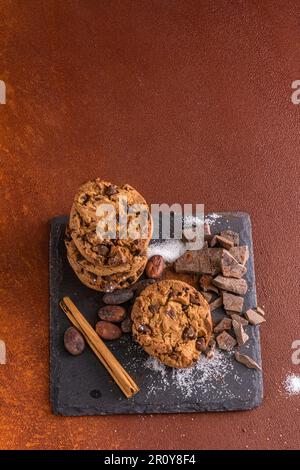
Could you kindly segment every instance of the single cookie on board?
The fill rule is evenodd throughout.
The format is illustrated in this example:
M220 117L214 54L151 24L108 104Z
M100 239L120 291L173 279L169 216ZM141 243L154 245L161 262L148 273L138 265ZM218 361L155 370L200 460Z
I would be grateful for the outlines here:
M145 288L136 300L132 309L131 316L133 323L133 336L148 354L157 358L166 365L179 368L188 367L198 360L200 352L197 348L199 339L202 338L201 345L203 349L203 343L207 346L212 334L212 320L209 305L200 292L184 282L173 280L164 280Z
M99 179L87 182L80 187L76 195L71 209L69 225L71 236L78 250L82 256L92 263L96 262L98 266L110 267L114 269L119 268L119 271L126 271L128 264L132 265L135 257L145 256L152 233L152 220L149 208L144 198L133 188L128 184L117 186ZM116 237L101 238L97 232L97 224L103 220L100 215L96 215L97 209L103 204L108 204L114 208L116 216ZM137 232L134 229L138 230L141 213L143 213L148 225L145 228L144 238L138 238ZM124 225L131 228L131 237L122 238L119 233L120 223L126 217L127 223ZM130 214L130 208L133 209L137 204L142 208L139 212Z
M78 250L73 240L70 236L68 227L67 226L65 240L65 244L67 249L68 257L72 259L77 265L85 270L95 274L98 276L107 276L120 273L127 272L125 273L135 272L141 268L146 264L147 260L147 256L138 256L134 257L132 265L128 263L121 267L115 267L99 265L95 263L90 262L82 256L82 255ZM99 254L99 259L102 258Z
M104 292L110 292L117 289L123 289L129 287L136 282L143 273L145 266L145 264L135 272L127 272L115 274L104 276L99 276L86 270L79 265L74 259L69 257L67 252L67 257L70 265L78 278L82 283L88 287L97 291Z

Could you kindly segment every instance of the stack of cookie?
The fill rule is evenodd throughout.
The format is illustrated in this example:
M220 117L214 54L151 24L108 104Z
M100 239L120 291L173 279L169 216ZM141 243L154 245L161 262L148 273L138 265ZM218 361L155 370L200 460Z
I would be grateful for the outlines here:
M147 249L152 233L152 221L148 205L144 199L134 188L127 184L119 186L114 185L108 182L97 179L83 184L79 189L75 197L71 210L69 223L67 227L65 240L68 260L75 273L82 283L95 290L107 292L128 287L135 283L144 271L147 261ZM103 209L112 208L109 216L114 218L114 222L108 224L108 212ZM114 230L110 233L108 228L113 226ZM146 222L141 228L141 220Z

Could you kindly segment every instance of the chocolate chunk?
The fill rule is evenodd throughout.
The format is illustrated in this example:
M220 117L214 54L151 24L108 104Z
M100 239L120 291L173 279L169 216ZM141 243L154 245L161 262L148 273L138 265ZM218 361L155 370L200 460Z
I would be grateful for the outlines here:
M248 341L249 337L244 330L243 325L239 322L233 319L232 324L237 341L238 342L238 346L242 346L243 345Z
M236 320L235 321L240 323L243 326L245 326L249 324L249 323L245 318L240 315L237 314L233 312L230 312L226 311L227 315L229 314L230 315L232 320Z
M239 233L235 232L231 230L225 230L220 233L220 236L229 240L232 241L235 246L238 246L239 244Z
M210 259L209 250L206 243L206 245L200 250L199 251L199 271L197 272L204 274L212 274L211 260Z
M257 312L251 309L250 309L246 311L245 316L249 323L253 325L258 325L264 322L266 322L265 318L257 313Z
M205 292L210 291L214 292L218 294L219 291L217 287L212 284L213 276L205 274L204 274L200 277L199 281L200 289L204 291Z
M213 294L209 292L201 292L201 293L208 303L212 301L211 300L213 296Z
M232 326L232 320L229 318L224 317L216 326L214 329L214 333L220 333L226 330L231 330Z
M246 355L243 355L237 351L236 351L235 355L235 359L242 364L249 368L258 370L262 370L260 365L257 364L253 359Z
M234 246L234 245L233 241L230 240L221 236L217 235L216 236L216 240L219 245L226 249L229 249Z
M176 272L183 273L187 272L208 274L212 273L210 260L208 248L206 242L202 249L198 250L190 250L186 251L183 255L176 260L174 266Z
M210 310L211 312L221 307L222 307L223 304L222 297L220 296L211 303L209 304Z
M219 348L223 350L228 351L232 350L237 343L237 341L229 334L225 331L224 330L221 334L216 337L216 340Z
M183 332L183 339L186 340L192 340L196 338L196 333L193 327L192 326L188 326L190 327L185 328Z
M243 297L238 296L224 291L223 294L223 301L224 309L230 311L238 312L242 312L244 300Z
M116 305L122 304L128 301L133 298L134 294L132 290L130 289L119 289L121 290L116 290L110 293L108 293L104 294L102 299L105 304Z
M220 273L221 271L221 259L223 251L223 248L209 248L208 251L210 261L211 273L214 276Z
M265 316L265 312L262 308L258 307L257 306L256 311L259 315Z
M126 318L126 319L122 321L121 325L121 329L123 333L130 333L132 329L132 322L130 318Z
M244 279L240 279L224 277L220 275L219 275L211 282L219 288L224 290L227 291L242 295L246 294L248 288L247 283Z
M180 273L191 272L195 272L195 273L199 272L199 257L198 252L199 250L190 251L188 250L180 257L175 261L174 268L176 272Z
M247 268L243 265L239 263L238 262L227 250L224 250L222 255L221 262L221 269L223 276L229 277L240 278L246 274L247 270Z
M234 247L230 248L229 251L234 257L237 261L243 265L245 265L249 257L249 251L248 246L244 245L246 246L242 246Z

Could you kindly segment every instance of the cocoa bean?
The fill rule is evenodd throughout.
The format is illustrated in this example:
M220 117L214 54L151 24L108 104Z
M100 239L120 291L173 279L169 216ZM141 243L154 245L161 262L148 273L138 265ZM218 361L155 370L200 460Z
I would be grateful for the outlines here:
M121 329L123 333L131 333L132 327L132 322L130 318L126 318L126 319L122 321L121 325Z
M98 315L101 320L109 321L114 323L118 323L123 321L124 320L126 316L126 312L125 308L117 305L106 305L102 307L98 310Z
M119 289L121 290L116 290L110 293L108 293L104 294L102 299L105 304L113 305L117 305L122 304L133 298L134 294L132 289Z
M165 266L164 260L162 256L158 255L154 255L148 260L145 271L148 278L157 279L161 277Z
M64 336L64 345L66 350L71 354L75 356L76 356L82 353L85 348L85 341L83 337L79 331L75 328L74 327L70 327L65 331Z
M110 322L106 321L98 321L96 325L95 329L97 333L102 339L109 340L115 340L120 338L122 334L121 328L118 326Z
M135 296L139 296L140 294L147 286L152 284L156 282L154 279L143 279L141 280L136 282L131 288L134 292L135 294Z

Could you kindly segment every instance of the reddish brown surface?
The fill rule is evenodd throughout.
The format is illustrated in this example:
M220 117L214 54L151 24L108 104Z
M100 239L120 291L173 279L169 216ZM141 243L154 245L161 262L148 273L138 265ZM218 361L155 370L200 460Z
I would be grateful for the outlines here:
M0 337L6 341L9 353L9 365L0 367L0 448L87 448L167 448L300 448L299 417L300 397L286 397L281 383L289 371L300 373L300 367L291 363L291 342L299 337L299 290L296 265L299 245L299 129L300 107L291 103L291 82L299 78L299 1L234 2L166 1L23 1L1 1L0 78L7 83L7 104L0 107L1 145L1 170ZM64 418L51 415L49 402L48 335L48 220L57 214L67 214L75 190L81 182L95 176L136 186L150 202L205 203L207 210L244 210L252 215L259 300L268 313L268 324L262 328L262 345L265 375L265 400L260 408L250 412L211 414Z

